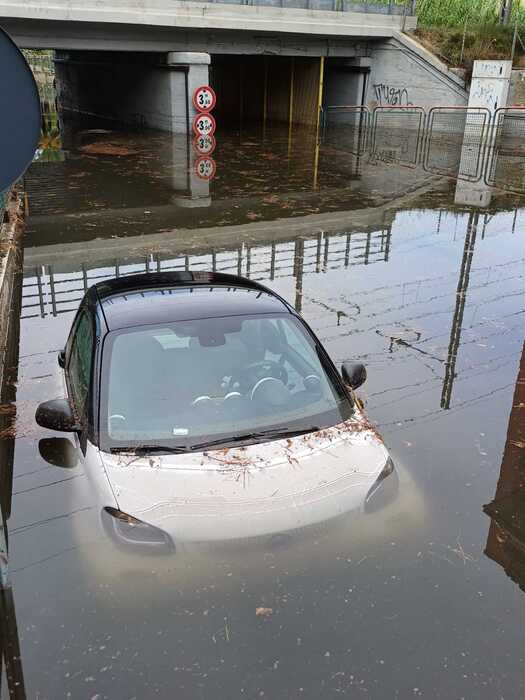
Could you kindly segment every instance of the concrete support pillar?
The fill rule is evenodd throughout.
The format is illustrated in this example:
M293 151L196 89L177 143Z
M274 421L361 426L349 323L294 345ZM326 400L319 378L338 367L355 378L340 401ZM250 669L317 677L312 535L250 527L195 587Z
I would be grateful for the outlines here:
M192 129L193 120L197 113L192 100L194 92L198 87L209 84L209 75L210 55L206 53L192 52L168 52L166 63L170 71L170 83L172 98L172 132L183 135L184 146L180 140L174 140L173 168L174 190L181 191L181 178L186 180L187 197L176 196L174 200L179 206L191 207L209 206L209 182L200 179L196 174L195 165L198 156L192 147L193 134ZM182 161L186 161L184 168Z
M166 62L167 67L172 69L170 73L170 80L172 112L172 132L177 133L185 133L190 132L193 119L197 112L193 106L192 99L195 89L202 85L207 85L209 81L209 75L210 55L206 53L194 52L168 52Z

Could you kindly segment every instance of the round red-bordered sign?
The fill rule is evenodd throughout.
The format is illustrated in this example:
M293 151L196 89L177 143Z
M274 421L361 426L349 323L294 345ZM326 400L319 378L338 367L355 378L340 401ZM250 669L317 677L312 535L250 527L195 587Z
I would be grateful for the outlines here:
M198 177L201 179L209 181L215 177L217 167L214 159L208 156L200 156L195 163L195 171Z
M193 121L193 130L196 135L214 135L216 128L216 123L214 118L211 114L207 113L201 113L196 115Z
M195 91L192 99L194 107L200 112L205 113L212 111L216 104L216 95L213 89L209 86L200 86Z
M209 134L205 135L199 134L193 139L193 144L195 151L201 155L211 155L215 151L216 145L216 140L213 134Z

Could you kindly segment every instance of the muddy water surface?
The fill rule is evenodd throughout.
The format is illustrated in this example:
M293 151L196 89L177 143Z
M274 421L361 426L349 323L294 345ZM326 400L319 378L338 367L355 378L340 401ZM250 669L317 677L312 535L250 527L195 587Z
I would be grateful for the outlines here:
M222 134L216 151L217 177L208 185L193 181L187 165L177 170L180 144L159 134L74 133L64 161L35 164L27 179L31 205L25 252L12 504L9 521L10 568L26 693L29 698L192 698L459 698L522 698L525 567L525 536L519 504L524 470L525 209L520 198L496 191L486 210L454 205L455 183L418 170L366 162L327 147L317 154L308 141L291 146L281 134ZM56 358L86 286L117 274L156 270L211 269L246 274L267 284L301 310L337 363L350 358L365 362L369 379L359 392L393 455L399 477L398 493L370 512L359 512L278 538L218 545L182 545L174 555L162 558L120 552L101 529L96 500L81 466L55 467L41 458L38 442L52 434L36 426L33 417L37 402L64 394ZM492 521L482 507L492 503Z

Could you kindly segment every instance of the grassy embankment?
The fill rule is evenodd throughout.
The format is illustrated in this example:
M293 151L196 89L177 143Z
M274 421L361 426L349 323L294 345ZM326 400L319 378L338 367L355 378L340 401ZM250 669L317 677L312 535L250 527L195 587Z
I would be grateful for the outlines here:
M514 0L511 19L508 25L504 26L499 23L499 12L502 0L418 0L417 7L418 21L417 38L450 66L460 66L469 70L474 60L481 59L510 59L514 32L514 28L516 21L522 40L525 44L525 0ZM525 67L525 51L517 41L514 62L515 67ZM465 42L462 52L464 32Z

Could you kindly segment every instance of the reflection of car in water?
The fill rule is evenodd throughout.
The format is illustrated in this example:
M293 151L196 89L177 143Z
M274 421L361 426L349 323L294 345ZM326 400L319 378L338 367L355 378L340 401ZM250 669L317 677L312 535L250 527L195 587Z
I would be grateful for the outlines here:
M323 347L300 316L282 299L259 284L238 277L205 273L161 273L123 278L97 284L88 291L81 304L59 362L65 371L68 399L48 401L37 409L37 422L44 427L75 433L82 463L95 491L104 530L122 546L169 553L184 544L266 537L276 543L281 533L300 530L355 510L371 512L387 504L397 490L397 476L383 442L366 419L352 391L364 381L366 374L363 365L344 363L341 378ZM41 446L45 458L57 465L61 456L52 450L68 441L47 440Z

